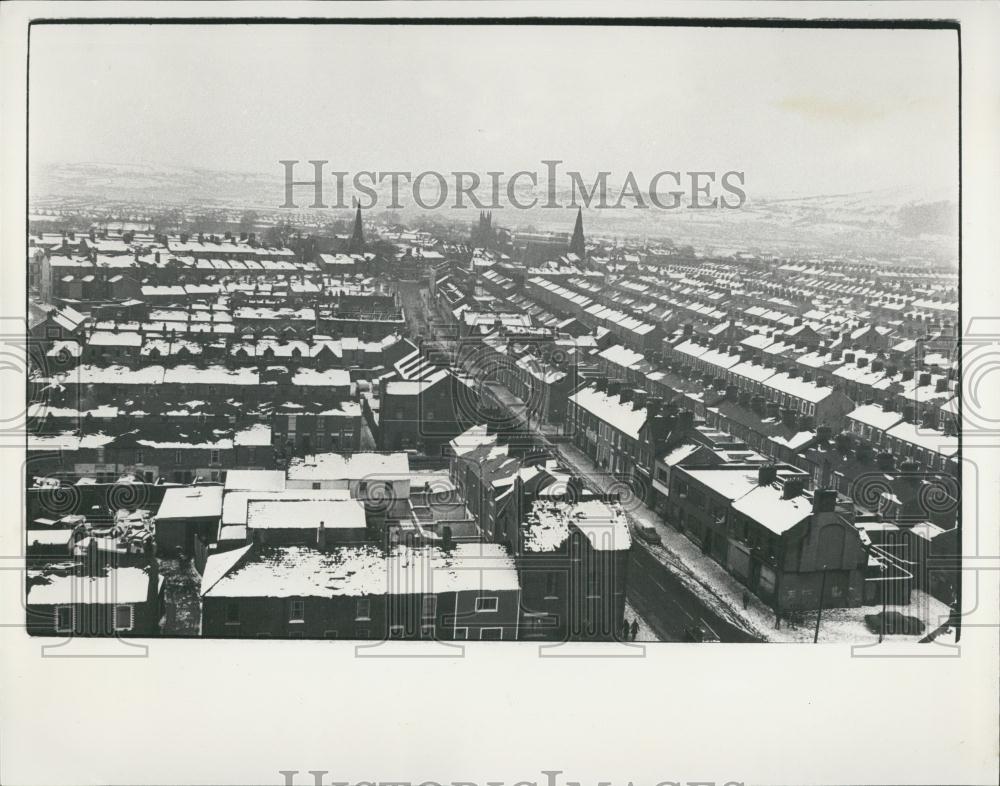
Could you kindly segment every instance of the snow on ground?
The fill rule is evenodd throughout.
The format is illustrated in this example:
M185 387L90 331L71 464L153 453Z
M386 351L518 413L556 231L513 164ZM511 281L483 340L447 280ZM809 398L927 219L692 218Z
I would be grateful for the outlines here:
M632 520L654 528L660 535L663 544L650 544L635 538L636 547L647 549L701 599L724 618L766 641L777 642L812 642L815 630L816 612L804 612L796 619L782 621L780 629L775 627L775 611L749 592L749 606L743 609L744 586L682 533L664 523L657 514L635 499L626 506L627 516ZM879 605L853 608L829 609L823 612L819 636L819 642L840 642L861 643L877 641L878 636L869 631L864 621L864 615L881 613L883 607ZM927 627L920 636L887 635L886 640L915 642L944 624L949 615L948 606L922 591L914 590L908 606L886 606L887 610L919 618ZM607 473L595 468L588 456L571 444L562 444L557 447L566 462L603 489L615 482Z
M633 606L626 599L625 610L625 619L630 624L635 619L638 623L639 627L635 641L640 642L661 642L662 640Z

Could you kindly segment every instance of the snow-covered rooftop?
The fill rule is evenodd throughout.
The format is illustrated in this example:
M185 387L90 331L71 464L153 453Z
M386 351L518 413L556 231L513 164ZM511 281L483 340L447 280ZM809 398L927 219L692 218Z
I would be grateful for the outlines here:
M350 385L350 372L345 369L332 369L320 370L303 367L297 369L291 381L295 386L320 387L346 387Z
M515 591L520 588L513 560L501 545L480 543L459 543L450 551L429 547L397 546L387 553L372 545L344 546L327 551L295 546L280 548L246 548L209 556L203 576L202 591L203 597L321 597L489 591Z
M568 398L576 405L596 416L600 420L607 423L615 429L626 434L633 439L638 439L640 430L647 418L647 413L644 407L635 410L631 402L621 402L619 395L611 395L592 387L587 387L579 390Z
M234 469L227 472L224 487L226 492L241 490L246 491L280 491L285 489L285 476L282 470L250 470Z
M631 548L631 538L624 513L619 507L597 499L575 502L546 499L535 500L529 513L524 535L524 548L533 552L548 552L558 550L568 538L572 529L578 530L586 536L594 550L601 551L623 551Z
M218 485L200 485L196 486L171 487L166 489L156 516L156 520L173 519L200 518L217 517L221 515L223 494L223 487Z
M366 525L365 511L363 505L355 499L331 500L293 500L271 499L270 500L249 500L247 508L247 526L252 529L317 529L321 523L328 529L363 529Z
M239 490L227 491L223 499L222 516L222 526L229 526L247 525L248 504L255 500L321 500L334 501L350 499L350 491L346 489L287 489L285 490Z
M906 421L902 421L886 431L886 437L894 438L923 449L949 457L956 455L959 449L959 439L957 435L947 435L942 432L920 426Z
M645 358L643 354L627 348L621 345L614 345L598 353L600 357L616 365L627 368L637 365L642 362Z
M233 440L235 445L252 446L269 446L272 440L271 427L265 424L254 424L235 433Z
M349 455L334 453L324 453L293 458L289 464L287 478L292 481L350 480L377 479L383 480L404 479L409 478L409 461L406 453L393 453L389 454L362 452Z
M800 495L787 499L783 498L783 489L779 483L764 485L759 485L748 493L732 502L733 509L762 525L775 534L781 535L812 514L812 502L810 498Z
M97 605L135 603L145 602L149 595L151 576L143 569L136 567L107 568L104 575L97 576L61 575L51 572L35 578L27 592L27 602L32 605L80 604Z
M900 422L904 418L900 412L886 411L879 405L870 404L860 406L848 413L847 418L883 431L888 429Z
M483 445L492 445L496 444L497 438L495 434L489 434L487 424L473 426L458 436L451 440L450 445L457 456L462 456L470 452Z

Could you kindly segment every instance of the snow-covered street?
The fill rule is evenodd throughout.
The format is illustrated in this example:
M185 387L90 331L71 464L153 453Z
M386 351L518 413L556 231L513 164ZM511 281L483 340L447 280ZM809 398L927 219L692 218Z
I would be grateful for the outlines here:
M815 634L816 612L809 612L785 620L777 627L775 612L751 593L746 593L742 584L683 534L662 521L656 513L635 498L625 504L630 521L655 529L662 541L658 545L636 538L634 548L645 549L669 570L683 586L715 613L762 641L781 642L812 642ZM822 642L846 642L861 644L878 641L878 635L871 632L865 624L864 616L881 613L881 605L824 610L818 640ZM918 618L926 628L920 635L888 634L887 639L918 640L943 625L949 617L948 605L915 588L908 606L886 606L887 610ZM557 447L564 460L602 491L620 487L620 483L606 473L598 470L584 453L571 444L561 444Z

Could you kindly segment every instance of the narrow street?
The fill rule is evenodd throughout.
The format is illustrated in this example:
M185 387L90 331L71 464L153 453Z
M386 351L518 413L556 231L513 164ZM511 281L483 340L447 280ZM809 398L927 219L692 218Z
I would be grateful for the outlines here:
M702 628L706 640L716 640L727 642L751 642L759 640L745 630L735 625L715 612L678 579L667 566L657 560L641 542L636 542L632 548L627 591L628 600L646 620L663 641L687 641L687 631L692 628Z
M762 641L763 637L757 628L737 613L732 604L717 595L712 586L695 572L688 560L681 560L678 555L661 546L650 546L633 534L634 545L632 549L627 591L628 599L646 619L664 641L683 641L689 628L701 628L709 640L736 643ZM565 463L579 474L594 489L605 492L613 481L606 473L597 470L584 453L570 444L552 445ZM677 533L670 533L654 512L637 500L626 508L626 514L631 521L654 527L660 535L671 539L684 536Z
M758 619L741 612L733 598L741 596L734 579L719 566L701 564L710 559L701 554L689 554L660 546L649 546L634 534L636 521L657 529L665 545L683 539L693 552L698 550L679 533L670 531L654 512L636 499L626 507L626 514L633 525L633 541L627 592L628 599L663 641L683 641L692 629L700 629L706 640L738 643L766 641L764 618L767 613L759 602ZM564 463L576 472L593 491L604 493L613 487L620 491L621 483L596 467L586 455L571 444L552 442L530 418L528 424L534 439L559 456ZM524 413L524 403L500 383L492 381L487 384L494 398L513 415ZM717 586L726 586L725 598Z

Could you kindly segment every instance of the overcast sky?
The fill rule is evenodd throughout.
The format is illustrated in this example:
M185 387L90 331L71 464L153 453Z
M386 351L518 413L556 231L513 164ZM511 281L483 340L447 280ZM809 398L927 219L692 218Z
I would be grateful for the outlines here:
M536 169L541 158L561 158L568 169L649 174L662 170L744 170L752 194L841 193L886 188L957 194L957 37L953 31L909 31L555 27L210 26L36 26L31 33L30 111L32 163L95 162L174 165L280 174L279 159L327 159L343 170Z

